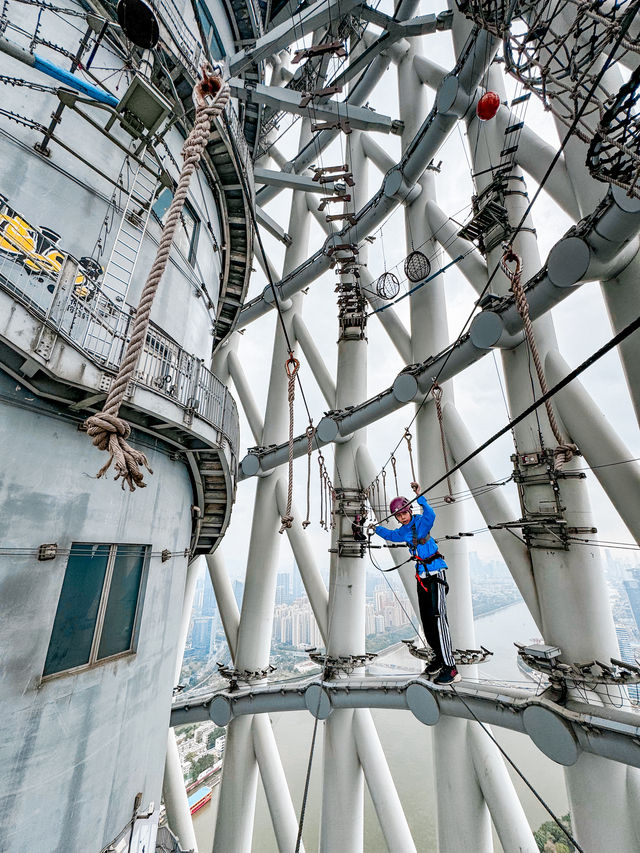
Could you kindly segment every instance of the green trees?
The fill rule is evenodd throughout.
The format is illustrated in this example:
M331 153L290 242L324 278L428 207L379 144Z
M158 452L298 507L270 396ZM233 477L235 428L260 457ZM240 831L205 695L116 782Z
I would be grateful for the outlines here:
M542 824L534 833L534 838L541 853L574 853L575 847L569 840L565 834L555 821L549 820ZM561 818L562 823L571 833L571 822L570 815L568 814Z

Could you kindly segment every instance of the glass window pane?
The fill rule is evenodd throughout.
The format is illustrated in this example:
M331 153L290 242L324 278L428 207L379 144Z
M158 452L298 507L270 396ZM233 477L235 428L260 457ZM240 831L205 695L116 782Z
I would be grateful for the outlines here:
M67 565L44 669L44 675L55 673L88 663L109 554L110 545L96 545L76 543L72 545Z
M119 545L117 549L107 603L102 632L99 644L97 658L102 659L129 650L131 646L146 546L128 545Z

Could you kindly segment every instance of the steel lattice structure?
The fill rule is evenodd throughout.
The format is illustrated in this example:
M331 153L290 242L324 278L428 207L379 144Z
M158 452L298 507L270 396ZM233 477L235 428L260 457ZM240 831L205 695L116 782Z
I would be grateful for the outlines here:
M439 853L493 853L492 826L505 853L534 853L538 848L490 725L519 732L564 769L574 835L584 852L640 850L640 716L610 699L638 683L640 672L621 658L584 471L595 478L640 546L640 466L578 378L589 359L572 373L559 350L552 310L587 282L600 282L630 398L640 421L640 208L638 108L638 0L449 3L448 9L402 0L386 11L360 0L196 0L153 0L159 28L152 48L131 43L112 3L78 0L59 7L42 0L7 0L0 21L6 103L0 111L0 304L8 318L0 333L0 401L13 433L0 466L9 524L0 550L8 651L5 725L9 779L0 779L0 820L9 816L8 851L26 849L38 833L50 832L59 851L125 850L137 821L157 819L161 783L169 826L158 837L158 849L197 849L173 727L209 719L228 729L212 853L250 853L260 778L280 853L302 852L301 825L268 714L304 710L323 728L320 853L363 853L365 784L390 852L413 853L422 848L404 811L370 710L389 708L431 727ZM440 490L437 530L453 577L448 607L462 683L438 688L422 677L369 675L365 632L366 522L386 519L396 462L370 453L366 428L385 429L399 411L407 413L411 479ZM182 228L123 408L156 473L145 491L132 497L86 473L94 461L81 422L100 407L122 358L146 260L162 233L162 196L175 188L180 148L193 123L192 91L203 59L220 60L234 103L214 124L183 211ZM479 666L492 654L475 640L462 492L472 497L550 653L543 663L526 648L521 657L549 680L544 694L481 681ZM487 356L501 359L510 423L495 423L513 437L512 474L520 505L515 511L501 491L455 401L455 378ZM279 559L294 556L324 645L309 652L323 675L293 684L279 682L270 657ZM229 686L214 693L168 697L179 676L201 557L205 557L232 659L219 669ZM451 209L440 154L456 130L464 131L473 193L464 224ZM254 484L243 600L239 610L220 545L234 510L248 515L247 482ZM109 588L119 569L136 561L139 572L125 642L101 651L115 607ZM74 593L85 589L98 560L105 579L87 599L95 614L83 657L59 647L72 632ZM538 193L545 192L572 222L542 261L536 230ZM467 324L450 338L447 269L458 270L471 286ZM389 268L372 249L395 212L407 234L400 262ZM301 497L308 463L327 547L315 551ZM524 105L537 96L552 115L562 148L549 144L526 119ZM270 374L262 412L244 352L270 353ZM17 794L43 787L43 777L55 805L25 815ZM418 613L414 570L403 551L391 551L412 608ZM386 388L376 378L393 347L404 365ZM238 460L239 420L232 386L255 444ZM337 348L320 350L316 329L334 316ZM264 273L264 290L247 298L252 261ZM322 287L322 316L304 315L305 300ZM370 353L368 338L375 323L385 332L383 352ZM452 58L448 69L434 61L429 47L438 39ZM493 91L496 113L481 121L477 103ZM508 97L502 66L518 85ZM286 373L302 361L299 384ZM529 196L524 172L541 188Z

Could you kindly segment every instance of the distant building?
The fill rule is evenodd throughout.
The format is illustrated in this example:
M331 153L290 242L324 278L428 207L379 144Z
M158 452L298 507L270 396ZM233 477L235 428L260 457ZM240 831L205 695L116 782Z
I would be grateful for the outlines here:
M623 582L625 590L627 594L636 624L636 628L640 633L640 580L625 580Z
M620 650L620 656L621 660L632 665L637 665L631 645L628 631L624 628L620 626L616 626L616 633L618 638ZM637 705L640 704L640 685L628 685L627 690L631 702Z

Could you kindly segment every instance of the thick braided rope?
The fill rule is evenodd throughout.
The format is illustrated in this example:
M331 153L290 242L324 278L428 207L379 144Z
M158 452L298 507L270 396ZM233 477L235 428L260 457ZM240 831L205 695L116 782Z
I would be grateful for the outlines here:
M116 376L113 381L101 413L90 417L85 421L86 430L97 448L109 452L110 458L97 474L98 478L104 476L113 462L116 473L115 480L122 478L122 489L128 484L130 491L145 487L141 465L153 474L145 454L132 448L127 441L131 431L129 424L117 414L126 395L129 383L134 376L139 357L145 345L152 304L167 263L175 232L179 222L191 178L197 167L208 141L212 119L224 110L229 100L229 87L220 77L212 75L210 66L203 65L203 79L197 84L194 94L196 105L195 124L183 147L183 166L158 247L156 256L144 286L133 322L130 340ZM216 93L211 106L206 102L205 95Z
M522 266L520 257L509 248L501 260L501 266L506 276L510 279L517 309L522 321L525 334L534 363L541 390L543 395L549 392L541 361L530 316L527 298L521 283L521 274ZM545 407L551 428L558 445L554 451L554 467L558 471L565 462L569 461L577 450L577 446L567 441L560 429L550 400L545 400ZM510 270L506 263L515 261L516 265L515 271Z
M288 378L289 427L288 456L288 483L287 504L285 513L281 518L281 527L279 531L280 534L292 526L293 518L291 512L293 492L293 469L294 447L294 410L295 388L296 376L300 365L298 360L294 357L292 352L290 352L285 367Z
M445 471L448 471L448 465L446 449L446 442L444 430L441 400L443 392L441 387L435 380L432 387L432 392L436 406L436 410L440 433ZM443 498L446 503L452 503L456 501L452 493L451 480L447 473L447 483L449 494Z

